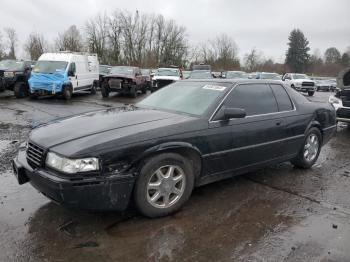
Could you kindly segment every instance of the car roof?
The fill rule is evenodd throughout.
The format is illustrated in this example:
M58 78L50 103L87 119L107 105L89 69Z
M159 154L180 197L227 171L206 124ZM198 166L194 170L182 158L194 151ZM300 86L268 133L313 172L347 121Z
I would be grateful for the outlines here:
M211 79L191 79L181 80L181 82L196 82L215 83L222 83L241 84L248 84L252 83L257 84L257 83L270 84L283 84L283 81L279 80L263 79L220 79L215 78Z

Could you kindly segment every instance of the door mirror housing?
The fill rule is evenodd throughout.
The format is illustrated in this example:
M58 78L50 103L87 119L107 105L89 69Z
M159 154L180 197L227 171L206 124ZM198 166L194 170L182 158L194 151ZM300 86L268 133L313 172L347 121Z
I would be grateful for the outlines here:
M232 108L222 107L218 112L214 118L213 120L216 121L223 120L227 121L231 119L243 118L246 117L246 113L244 109L238 108Z
M246 113L244 109L238 108L224 108L223 113L224 111L224 120L228 120L234 118L244 118L246 117Z

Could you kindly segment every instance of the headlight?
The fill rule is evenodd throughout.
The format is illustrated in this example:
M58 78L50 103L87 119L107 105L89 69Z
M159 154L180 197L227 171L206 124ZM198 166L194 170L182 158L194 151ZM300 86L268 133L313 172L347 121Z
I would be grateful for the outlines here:
M330 96L329 99L329 103L334 104L341 104L341 100L337 98L334 96Z
M301 85L301 83L299 82L295 82L295 84L293 85L300 87Z
M15 76L15 72L4 72L4 76L9 78L13 78Z
M46 165L53 168L66 173L77 173L82 172L95 171L99 170L99 160L96 158L73 159L69 159L64 157L62 157L52 152L49 152L46 159Z

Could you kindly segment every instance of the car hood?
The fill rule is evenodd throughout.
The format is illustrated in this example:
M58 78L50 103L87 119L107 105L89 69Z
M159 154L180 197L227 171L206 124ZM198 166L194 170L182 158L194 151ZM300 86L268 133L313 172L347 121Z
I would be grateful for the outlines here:
M180 77L178 76L155 76L154 75L153 80L171 80L175 81L180 80Z
M146 135L140 136L141 133L146 133L153 130L180 124L189 121L198 120L198 118L168 112L128 106L128 107L115 108L87 113L63 119L59 119L43 125L33 130L30 135L30 141L46 149L53 148L56 152L67 156L71 156L86 149L95 145L105 145L112 141L119 140L118 146L153 138L152 136ZM161 135L157 130L156 135ZM166 131L165 136L170 132ZM71 146L66 146L68 142Z
M311 82L315 83L316 82L310 79L294 79L293 82L298 83L307 82Z
M103 77L108 78L120 78L131 79L135 79L135 77L129 75L119 74L109 74Z

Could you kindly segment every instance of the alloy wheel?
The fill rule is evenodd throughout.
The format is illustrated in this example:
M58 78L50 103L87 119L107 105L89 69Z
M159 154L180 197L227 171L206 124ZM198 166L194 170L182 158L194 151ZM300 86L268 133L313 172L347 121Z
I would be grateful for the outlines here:
M304 150L304 156L305 160L309 162L313 161L316 157L318 153L319 149L319 140L317 135L312 133L308 136L308 137L305 143Z
M185 189L186 177L183 170L179 166L173 165L166 165L168 166L163 166L156 170L151 176L147 184L147 191L146 189L147 197L147 201L153 206L157 208L167 208L177 203L183 194Z

